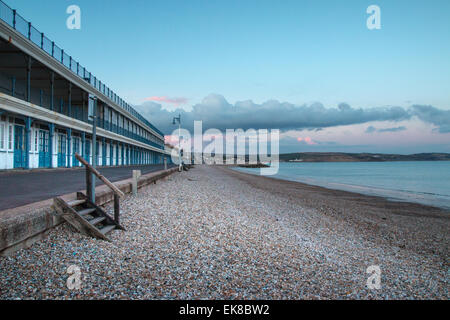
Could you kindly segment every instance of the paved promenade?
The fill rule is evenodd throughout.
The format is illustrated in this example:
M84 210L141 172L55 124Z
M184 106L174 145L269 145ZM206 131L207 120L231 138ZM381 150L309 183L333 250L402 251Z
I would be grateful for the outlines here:
M86 189L84 168L77 168L75 169L56 169L52 170L20 171L4 172L0 173L0 211L21 206L66 194ZM162 165L142 165L119 167L113 167L99 168L100 173L113 182L131 178L132 170L141 170L142 174L146 174L155 171L161 170L165 167ZM97 185L104 184L97 179Z

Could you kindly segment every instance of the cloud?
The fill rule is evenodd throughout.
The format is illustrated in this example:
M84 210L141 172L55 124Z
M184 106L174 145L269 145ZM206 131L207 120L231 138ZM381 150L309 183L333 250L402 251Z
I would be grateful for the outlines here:
M413 105L411 108L411 113L416 116L421 120L425 122L431 123L437 126L437 131L441 133L450 133L450 110L440 110L432 106L420 105Z
M403 126L399 126L401 127L387 128L380 129L377 131L381 133L386 132L394 132L405 131L407 128Z
M303 138L304 137L298 137L297 140L299 142L305 143L309 145L313 145L317 144L316 142L311 139L311 137L307 137Z
M180 97L181 98L169 98L165 96L151 96L153 97L148 97L143 100L148 101L160 102L177 105L184 104L188 102L188 99Z
M336 108L326 108L320 103L314 103L310 105L296 105L275 100L270 100L261 104L257 104L250 100L236 102L233 106L223 96L216 94L210 94L200 103L193 106L191 111L186 111L180 108L170 111L163 109L161 105L153 101L149 101L136 107L140 112L165 133L171 132L176 128L171 124L173 117L181 113L183 128L193 131L194 120L203 120L203 130L210 128L216 128L220 130L241 128L245 130L250 128L257 129L265 128L269 129L276 128L282 131L301 129L316 130L329 127L365 123L373 121L399 121L409 119L412 115L402 107L381 107L364 109L351 107L347 104L341 104Z
M403 126L396 127L390 128L384 128L378 129L372 126L369 126L366 130L365 132L368 133L372 133L377 132L381 133L388 132L397 132L406 130L407 128Z
M271 100L258 104L250 100L242 101L231 104L222 96L217 94L211 94L204 98L202 102L192 106L191 111L186 111L181 108L170 111L155 101L161 102L163 97L156 99L150 100L136 107L146 118L166 134L170 134L177 127L172 124L172 118L181 114L182 127L193 132L194 120L203 120L203 131L213 127L223 131L230 129L279 129L283 132L290 130L303 130L318 131L325 128L357 124L362 124L377 121L385 121L396 122L410 119L416 117L425 122L435 125L440 133L450 133L450 111L441 110L431 106L425 106L415 105L410 108L406 108L394 106L385 107L355 108L343 103L336 107L328 108L319 103L296 105L290 103ZM384 129L378 129L369 127L366 132L391 132L404 131L405 127L396 127Z

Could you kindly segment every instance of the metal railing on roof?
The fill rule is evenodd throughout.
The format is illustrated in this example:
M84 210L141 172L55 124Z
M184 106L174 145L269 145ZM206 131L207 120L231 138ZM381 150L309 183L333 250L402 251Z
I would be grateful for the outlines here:
M127 103L115 93L83 67L62 49L49 39L41 32L34 28L31 23L26 20L17 13L15 9L10 8L7 4L0 0L0 19L5 22L19 33L37 46L82 79L89 83L93 87L102 93L123 109L127 111L144 123L149 127L162 136L165 135L139 113L129 104Z

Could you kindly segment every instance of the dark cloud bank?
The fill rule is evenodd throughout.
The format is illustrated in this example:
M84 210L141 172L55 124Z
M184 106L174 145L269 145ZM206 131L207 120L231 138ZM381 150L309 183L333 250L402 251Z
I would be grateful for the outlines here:
M324 128L345 125L360 124L375 121L401 121L416 117L423 121L437 126L437 131L441 133L450 133L450 110L441 110L432 106L414 105L409 108L395 107L354 108L344 103L335 108L326 108L320 103L299 106L288 103L282 103L275 100L271 100L261 104L256 104L250 100L237 102L233 105L227 102L223 95L211 94L204 99L201 103L194 105L191 111L187 112L181 109L172 112L162 109L160 104L153 102L148 102L135 107L147 118L166 134L171 134L176 127L172 123L173 117L181 113L183 128L193 131L194 120L203 120L203 131L213 127L221 130L241 128L245 130L251 128L256 129L265 128L269 129L276 128L284 131L295 129L319 130ZM389 129L369 129L369 131L402 131L403 126Z

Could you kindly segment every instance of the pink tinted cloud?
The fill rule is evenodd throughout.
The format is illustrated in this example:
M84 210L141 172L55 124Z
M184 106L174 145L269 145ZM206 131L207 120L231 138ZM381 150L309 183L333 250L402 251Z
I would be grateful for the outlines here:
M188 99L181 97L175 98L171 98L164 96L153 96L143 99L146 101L150 101L159 102L177 105L183 104L188 102Z
M164 139L165 141L165 143L169 144L173 144L178 143L178 136L174 135L165 135Z
M297 141L302 142L304 142L309 145L315 145L318 143L316 143L309 137L301 138L303 137L299 137L298 136Z

